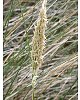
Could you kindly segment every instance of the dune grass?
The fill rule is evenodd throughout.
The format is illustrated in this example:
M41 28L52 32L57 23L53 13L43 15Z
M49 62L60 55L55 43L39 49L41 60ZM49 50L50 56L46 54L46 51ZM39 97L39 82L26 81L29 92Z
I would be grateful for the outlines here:
M46 38L46 42L44 51L43 56L44 57L42 66L39 68L37 82L35 91L35 95L37 100L76 100L78 99L77 94L78 96L78 86L77 82L78 80L77 73L78 75L77 58L77 54L78 42L77 44L78 38L77 30L78 12L78 1L76 0L48 0L47 3L47 16L48 22L47 27L45 33ZM32 96L32 87L31 80L32 82L31 64L31 60L32 40L35 23L36 24L40 8L41 8L42 0L16 0L8 0L8 2L4 2L4 31L3 35L4 41L4 70L3 68L4 74L4 100L31 100Z

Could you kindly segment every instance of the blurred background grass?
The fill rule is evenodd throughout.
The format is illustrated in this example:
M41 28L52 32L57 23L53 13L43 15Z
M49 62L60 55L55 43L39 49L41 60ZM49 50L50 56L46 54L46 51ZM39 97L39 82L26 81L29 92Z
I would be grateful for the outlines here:
M78 38L77 30L78 12L78 1L76 0L48 0L47 5L47 16L48 22L46 31L45 36L46 34L46 47L44 51L44 62L40 69L38 74L39 76L37 81L36 90L35 92L37 100L75 100L79 99L77 98L78 92L77 94L78 89L77 78L78 71L77 64L77 48L78 42L77 44ZM33 35L34 27L35 24L38 17L40 7L41 7L42 0L4 0L4 12L3 17L4 15L4 21L3 25L4 31L3 35L4 41L4 55L3 53L4 59L4 88L4 100L31 100L32 87L31 84L31 53L31 43Z

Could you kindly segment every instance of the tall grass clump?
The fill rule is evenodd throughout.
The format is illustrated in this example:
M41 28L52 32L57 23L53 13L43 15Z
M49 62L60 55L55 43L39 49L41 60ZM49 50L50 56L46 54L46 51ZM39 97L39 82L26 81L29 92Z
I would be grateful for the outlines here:
M46 5L46 0L4 0L4 6L3 4L4 10L3 16L4 18L4 23L3 29L4 27L3 34L4 44L3 61L4 59L3 73L4 83L3 81L4 96L3 94L4 100L30 100L34 99L41 100L77 100L78 98L78 79L77 75L78 71L78 65L77 61L78 53L77 55L78 49L77 51L78 45L78 14L78 0L47 0L47 4ZM47 12L47 16L46 18L46 14ZM47 20L48 20L48 24L47 24ZM47 29L46 27L46 23L47 25ZM33 95L32 97L32 93L33 91Z
M32 43L32 50L31 54L32 62L32 87L33 89L32 100L34 100L35 96L34 98L34 93L35 89L34 89L36 85L37 81L36 82L37 74L38 70L42 64L43 60L43 52L45 45L45 32L47 19L46 10L46 4L47 0L44 0L42 4L42 8L40 10L39 16L37 21L37 25L35 25L35 29L33 38Z

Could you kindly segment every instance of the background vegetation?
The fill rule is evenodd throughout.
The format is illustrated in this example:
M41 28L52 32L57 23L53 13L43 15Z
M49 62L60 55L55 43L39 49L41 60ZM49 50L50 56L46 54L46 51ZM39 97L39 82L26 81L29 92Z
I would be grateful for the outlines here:
M77 76L78 72L77 63L77 41L78 37L77 32L77 22L78 18L77 13L78 7L77 9L78 3L77 5L78 1L76 0L48 0L47 5L47 16L48 22L46 31L45 36L46 34L46 47L44 51L44 62L39 71L38 76L39 76L37 80L36 90L35 92L37 100L77 100L77 94L78 96L77 89ZM4 0L4 26L3 24L4 32L3 34L4 38L4 100L31 100L32 92L31 79L32 81L31 74L31 48L34 26L38 17L40 7L41 7L42 0Z

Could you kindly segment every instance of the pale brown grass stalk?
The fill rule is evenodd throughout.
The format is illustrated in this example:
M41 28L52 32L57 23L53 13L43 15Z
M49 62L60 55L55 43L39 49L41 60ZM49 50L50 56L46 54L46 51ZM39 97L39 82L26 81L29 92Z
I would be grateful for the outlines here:
M37 25L35 25L35 29L33 38L32 43L32 50L31 54L32 62L32 83L33 93L32 100L34 100L34 90L36 83L37 73L39 68L42 64L43 60L43 56L41 55L43 55L43 51L45 46L45 35L44 34L45 32L47 19L46 14L46 2L48 1L44 0L42 4L42 8L40 10L39 16L37 21Z

